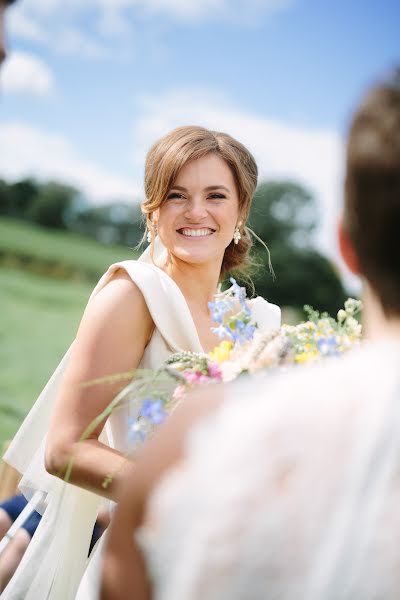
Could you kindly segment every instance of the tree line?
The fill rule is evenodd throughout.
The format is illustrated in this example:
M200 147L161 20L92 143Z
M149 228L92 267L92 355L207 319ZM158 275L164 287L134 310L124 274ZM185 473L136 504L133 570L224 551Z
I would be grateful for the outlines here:
M256 235L267 244L276 276L275 281L268 269L268 253L263 244L255 240L254 255L257 266L253 273L252 278L256 292L281 306L290 306L300 310L306 304L311 304L314 308L335 314L342 305L346 295L340 276L332 262L315 248L313 234L318 223L316 201L310 192L296 182L283 180L262 182L256 190L249 220L249 225ZM22 219L47 228L71 231L94 238L103 244L119 244L129 247L135 247L143 237L144 224L138 203L115 202L99 206L89 204L78 190L70 186L55 182L41 182L28 178L12 183L0 180L0 216Z

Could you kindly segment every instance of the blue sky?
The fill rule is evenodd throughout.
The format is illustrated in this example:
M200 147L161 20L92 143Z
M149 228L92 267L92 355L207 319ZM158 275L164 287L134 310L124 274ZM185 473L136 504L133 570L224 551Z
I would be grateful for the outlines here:
M340 200L343 159L343 140L351 111L365 87L387 68L400 61L400 4L394 0L339 0L335 2L307 0L67 0L22 0L9 11L10 57L1 77L0 176L11 180L25 175L63 180L76 185L94 202L141 198L144 155L152 142L171 128L185 123L197 123L227 131L242 140L255 153L263 178L290 177L308 186L317 197L321 221L316 243L329 254L336 257L333 226Z

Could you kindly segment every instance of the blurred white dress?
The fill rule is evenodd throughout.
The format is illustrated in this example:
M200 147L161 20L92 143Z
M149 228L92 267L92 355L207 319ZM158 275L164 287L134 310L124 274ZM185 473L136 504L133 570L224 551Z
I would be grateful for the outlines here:
M4 458L24 475L20 487L29 500L37 490L43 492L44 501L38 510L45 513L15 574L1 596L2 600L85 600L97 599L100 573L100 558L104 535L93 551L87 568L87 554L94 524L100 504L103 500L98 496L73 485L67 484L46 472L44 465L44 452L48 423L61 380L71 352L70 348L20 428ZM112 265L100 280L93 292L91 298L110 281L112 274L120 268L124 269L141 290L155 325L153 334L138 368L158 369L172 353L182 350L202 352L200 340L186 300L176 283L163 271L153 264L148 248L138 261L126 261ZM130 403L111 415L100 438L104 442L124 453L128 451L128 416L135 416L140 407L140 403ZM255 316L260 325L276 329L280 324L280 312L279 308L258 297L254 302ZM161 259L164 248L157 238L154 256L155 260Z
M339 359L332 359L316 367L293 369L282 374L245 380L227 387L224 403L216 413L207 417L188 434L185 461L164 476L150 500L145 523L136 535L146 555L156 600L399 600L400 591L400 342L369 343Z

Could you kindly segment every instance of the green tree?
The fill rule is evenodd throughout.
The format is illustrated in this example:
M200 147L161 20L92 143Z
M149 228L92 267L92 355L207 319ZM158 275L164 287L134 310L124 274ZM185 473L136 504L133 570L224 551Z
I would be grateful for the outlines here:
M40 185L37 196L29 212L30 218L39 225L50 228L63 229L67 229L67 217L73 206L74 202L79 193L72 187L54 182L44 184Z
M11 196L9 186L4 180L0 179L0 215L8 215L10 210L11 202Z
M103 243L117 243L133 247L137 245L143 236L144 228L143 222L139 205L122 202L116 202L100 206L87 206L82 210L76 213L74 220L71 223L71 229L92 237Z
M28 178L12 183L8 183L4 180L0 180L0 214L10 216L17 218L26 218L38 194L38 184L33 180Z
M274 280L268 270L268 253L258 241L255 245L256 259L260 266L252 277L257 293L280 306L289 306L302 309L305 304L310 304L318 310L325 310L333 315L342 306L346 296L339 274L331 261L316 250L313 245L313 232L317 223L316 201L310 192L298 184L290 181L263 182L257 189L254 199L249 221L250 226L254 231L269 247L276 279Z

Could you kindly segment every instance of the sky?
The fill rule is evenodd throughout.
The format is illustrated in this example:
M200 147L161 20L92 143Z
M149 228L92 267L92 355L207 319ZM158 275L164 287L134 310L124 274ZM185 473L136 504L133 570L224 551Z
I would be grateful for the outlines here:
M248 146L258 162L261 179L289 178L306 186L316 197L320 222L315 241L322 251L337 261L334 227L342 198L344 140L352 110L369 85L400 61L400 3L396 0L336 0L177 0L21 0L8 11L9 58L0 77L0 177L12 181L29 175L43 181L51 179L75 185L93 204L123 200L138 202L143 196L143 168L146 152L156 139L178 125L199 124L230 133Z

